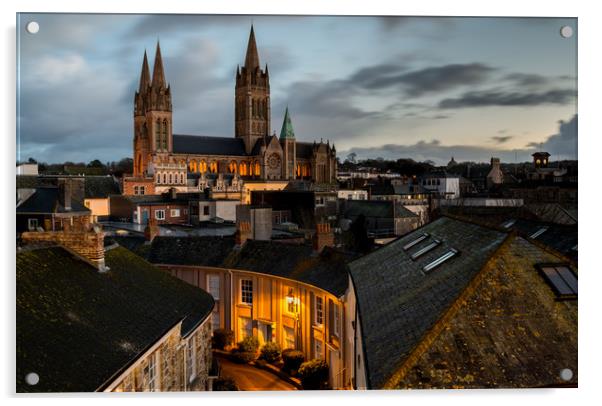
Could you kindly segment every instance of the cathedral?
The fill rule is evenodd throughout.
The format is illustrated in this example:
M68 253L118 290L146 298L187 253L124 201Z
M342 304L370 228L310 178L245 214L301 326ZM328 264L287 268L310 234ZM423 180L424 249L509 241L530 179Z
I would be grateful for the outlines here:
M171 86L166 82L160 46L157 44L152 77L145 51L140 78L139 87L134 96L134 161L133 176L124 180L124 194L151 194L174 188L181 191L191 191L216 186L218 179L222 182L221 187L237 187L244 182L301 181L324 184L336 182L336 153L335 146L323 141L310 143L297 141L287 107L279 136L271 130L270 79L267 65L261 67L254 31L251 27L244 65L237 68L235 82L234 137L216 137L173 134ZM230 180L228 185L223 185L224 179Z

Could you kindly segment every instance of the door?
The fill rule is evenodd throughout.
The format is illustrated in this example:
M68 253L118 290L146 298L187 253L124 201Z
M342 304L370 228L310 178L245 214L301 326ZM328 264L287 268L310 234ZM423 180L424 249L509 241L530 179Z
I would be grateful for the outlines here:
M142 210L142 219L141 224L145 225L148 224L149 217L149 213L148 210Z

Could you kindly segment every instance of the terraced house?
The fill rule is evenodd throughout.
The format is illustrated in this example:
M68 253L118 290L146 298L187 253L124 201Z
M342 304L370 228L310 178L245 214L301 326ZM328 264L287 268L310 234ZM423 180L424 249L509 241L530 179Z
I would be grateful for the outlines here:
M163 272L128 250L119 246L103 249L103 232L88 230L23 233L26 245L17 252L16 357L16 392L171 391L206 390L212 387L212 358L210 349L211 313L215 303L211 295Z
M346 312L347 273L346 264L352 257L330 247L333 243L333 235L328 225L320 224L312 245L284 243L273 241L258 241L248 239L249 228L242 221L235 237L154 237L151 247L149 261L173 275L210 293L216 302L211 316L214 328L219 326L233 330L237 342L248 336L256 336L262 345L269 341L278 342L282 348L293 348L301 350L307 359L322 358L330 365L330 383L333 388L351 388L351 378L347 349L352 347L346 339L348 335L344 321L348 316Z

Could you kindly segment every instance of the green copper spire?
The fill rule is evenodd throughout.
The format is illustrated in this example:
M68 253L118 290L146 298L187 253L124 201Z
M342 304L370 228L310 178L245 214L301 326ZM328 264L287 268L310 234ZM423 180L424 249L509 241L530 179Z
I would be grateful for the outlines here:
M294 139L295 135L294 131L287 106L284 118L280 135L280 139Z

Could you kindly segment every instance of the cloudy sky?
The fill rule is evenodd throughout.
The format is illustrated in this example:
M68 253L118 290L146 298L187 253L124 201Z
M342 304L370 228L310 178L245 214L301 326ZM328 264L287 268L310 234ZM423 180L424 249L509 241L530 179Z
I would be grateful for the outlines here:
M132 155L133 97L138 82L143 54L147 49L152 67L156 43L160 39L167 81L172 85L174 133L222 136L233 136L235 66L244 60L250 25L254 23L261 63L269 65L272 102L272 128L279 133L285 108L288 104L298 141L325 140L335 142L341 160L354 151L358 157L409 158L447 163L452 155L456 160L488 161L491 156L499 156L506 162L527 161L535 149L545 148L556 159L577 157L577 122L576 19L492 18L239 16L20 14L18 28L18 125L17 159L33 158L45 162L115 160ZM28 21L37 21L41 28L35 36L25 31ZM567 24L576 32L571 38L563 38L558 31Z

